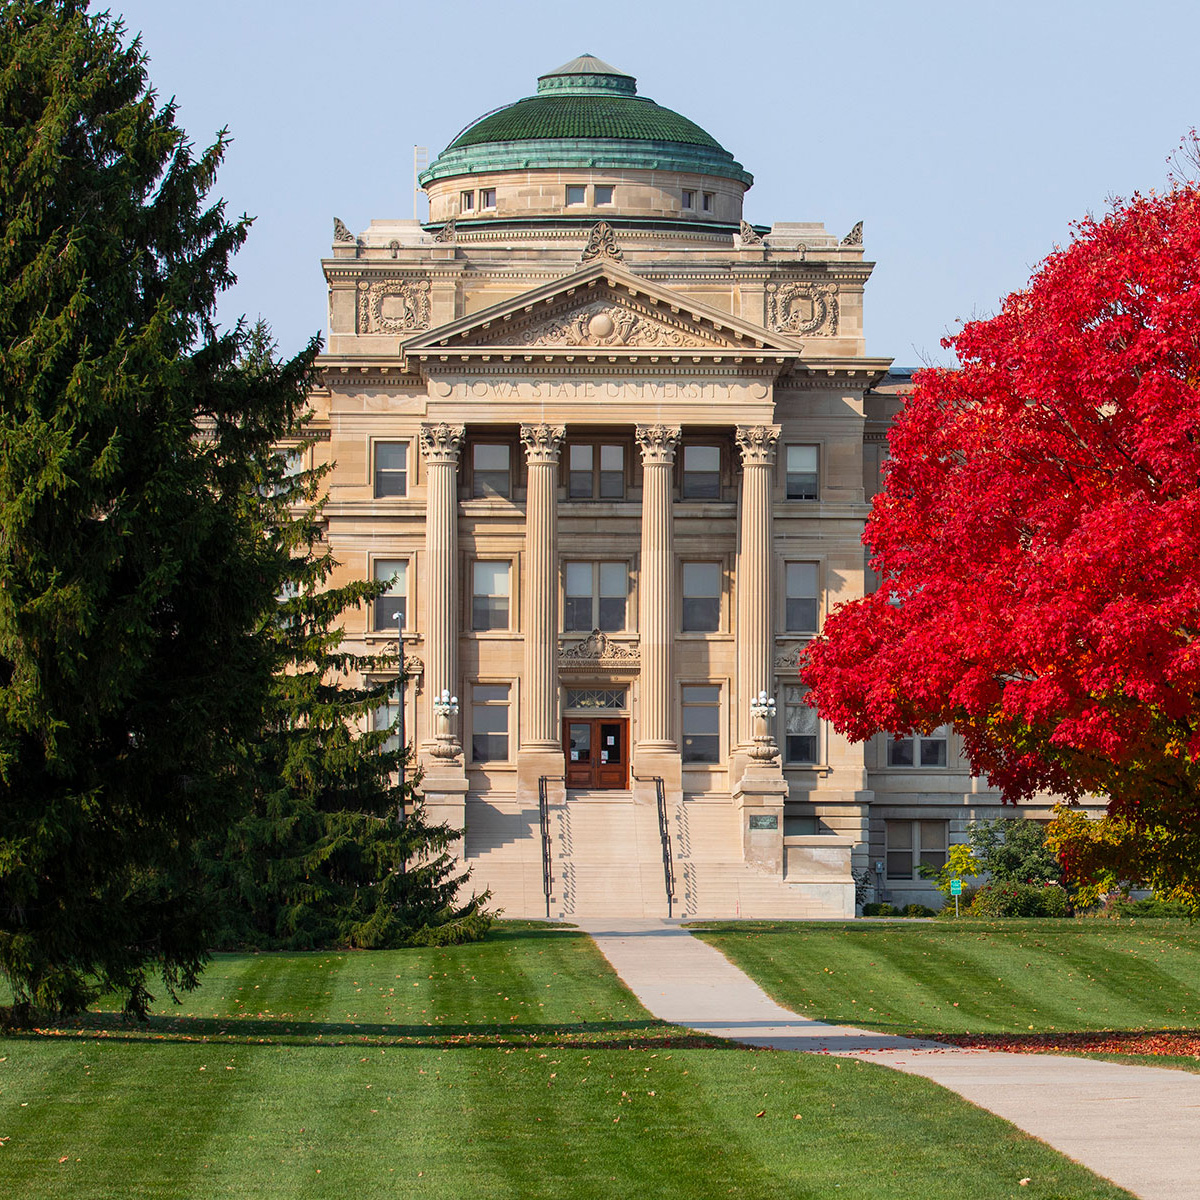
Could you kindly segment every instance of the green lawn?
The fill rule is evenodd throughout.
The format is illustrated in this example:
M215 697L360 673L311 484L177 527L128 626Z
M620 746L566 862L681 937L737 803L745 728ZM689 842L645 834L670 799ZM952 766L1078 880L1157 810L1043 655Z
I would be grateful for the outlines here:
M714 923L692 931L724 953L785 1006L824 1020L895 1032L936 1033L1034 1033L1088 1030L1195 1029L1200 1027L1200 927L1178 920L1066 920L959 921L822 924Z
M984 1200L1012 1196L1088 1200L1128 1195L935 1085L859 1062L730 1048L653 1020L623 987L583 934L506 925L486 944L438 950L292 955L221 955L199 989L140 1028L99 1012L77 1023L0 1040L0 1195L78 1200L125 1198L450 1198L745 1197Z

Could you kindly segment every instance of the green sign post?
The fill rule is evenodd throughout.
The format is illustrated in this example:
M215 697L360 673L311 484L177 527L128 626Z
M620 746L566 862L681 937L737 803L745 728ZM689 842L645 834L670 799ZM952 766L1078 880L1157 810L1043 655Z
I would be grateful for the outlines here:
M950 884L950 893L955 897L955 903L956 917L959 917L959 897L962 892L962 883L961 879L953 879Z

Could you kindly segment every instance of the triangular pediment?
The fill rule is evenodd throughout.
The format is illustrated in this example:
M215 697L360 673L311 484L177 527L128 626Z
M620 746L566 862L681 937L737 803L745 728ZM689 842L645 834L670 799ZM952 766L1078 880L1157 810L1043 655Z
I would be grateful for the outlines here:
M508 354L530 351L557 356L561 354L628 354L650 352L726 356L799 355L799 349L760 327L691 300L655 281L648 281L613 263L597 263L468 317L419 334L402 344L406 355L420 357L468 353Z

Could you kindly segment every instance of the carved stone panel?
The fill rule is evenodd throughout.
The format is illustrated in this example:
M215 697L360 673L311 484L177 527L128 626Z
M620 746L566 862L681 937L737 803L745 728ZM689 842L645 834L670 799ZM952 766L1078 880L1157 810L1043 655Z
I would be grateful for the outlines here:
M430 283L426 280L383 279L375 281L360 280L358 291L358 313L357 332L361 334L391 334L416 332L428 328L430 321Z
M686 329L660 322L604 299L599 299L542 324L524 328L496 339L493 344L538 347L570 346L608 348L626 347L637 348L712 348L714 343L698 336Z
M793 281L788 283L768 285L768 327L773 330L802 336L813 335L836 336L838 329L838 301L836 289L811 282Z

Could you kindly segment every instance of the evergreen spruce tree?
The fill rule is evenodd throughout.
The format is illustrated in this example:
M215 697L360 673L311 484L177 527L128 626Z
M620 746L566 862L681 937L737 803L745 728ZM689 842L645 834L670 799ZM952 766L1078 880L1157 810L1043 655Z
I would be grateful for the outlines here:
M100 988L123 992L130 1011L145 1012L147 970L158 968L171 989L192 985L206 955L206 908L195 840L238 820L259 765L246 747L271 707L278 628L267 615L290 569L289 533L272 526L257 487L274 443L291 431L317 346L271 372L245 370L239 362L247 331L216 329L213 303L233 279L229 261L246 236L248 220L231 221L207 196L225 147L224 135L198 155L148 85L144 55L107 14L89 15L85 0L8 0L0 5L0 970L12 988L18 1020L33 1008L77 1010Z
M317 499L324 470L297 470L305 443L266 461L260 490L290 553L289 576L270 627L276 650L275 674L261 739L249 748L254 774L253 803L244 818L202 847L214 890L220 944L283 948L330 946L377 947L465 940L483 935L492 919L482 908L486 895L460 903L455 898L467 879L448 850L459 834L443 824L429 824L410 777L399 783L407 755L394 728L372 726L376 714L386 714L395 691L396 656L356 656L344 651L340 621L348 610L373 601L386 584L361 580L338 587L326 586L335 563L318 537L322 505ZM260 320L251 331L242 365L250 372L270 376L280 373L268 327ZM378 681L358 688L348 682L353 675Z

